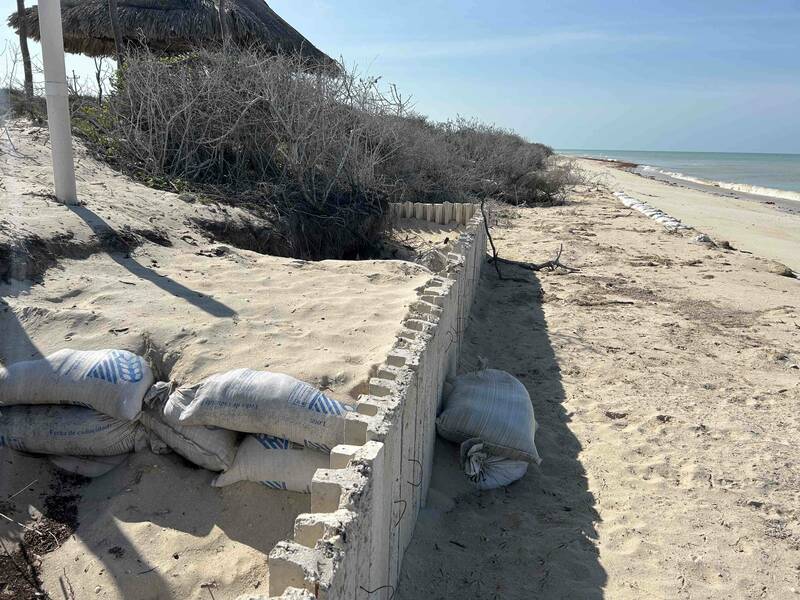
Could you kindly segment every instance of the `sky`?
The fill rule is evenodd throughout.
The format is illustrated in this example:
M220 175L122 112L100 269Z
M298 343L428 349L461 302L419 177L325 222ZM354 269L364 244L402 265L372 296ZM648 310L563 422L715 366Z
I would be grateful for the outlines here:
M800 2L793 0L630 1L626 0L506 0L493 2L466 0L273 0L269 5L321 49L370 75L378 75L412 98L417 111L439 121L455 116L476 117L560 149L593 149L800 153ZM5 25L5 16L14 10L16 0L0 0L0 47L16 44L16 34ZM89 77L94 67L90 59L69 56L67 69Z

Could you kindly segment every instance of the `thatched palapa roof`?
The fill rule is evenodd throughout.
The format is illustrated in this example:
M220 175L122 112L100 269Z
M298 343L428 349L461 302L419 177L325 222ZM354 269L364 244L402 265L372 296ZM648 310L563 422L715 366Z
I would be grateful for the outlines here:
M145 44L152 49L171 54L183 52L191 48L219 42L221 35L218 7L213 0L118 0L120 28L125 44ZM231 40L240 45L258 45L272 53L299 54L310 62L321 66L332 67L335 63L285 21L262 0L225 0L227 30ZM61 0L64 45L67 52L85 54L91 56L114 56L115 46L108 0ZM28 36L38 41L40 37L38 7L30 7L25 12ZM18 30L20 16L16 12L8 18L9 25Z

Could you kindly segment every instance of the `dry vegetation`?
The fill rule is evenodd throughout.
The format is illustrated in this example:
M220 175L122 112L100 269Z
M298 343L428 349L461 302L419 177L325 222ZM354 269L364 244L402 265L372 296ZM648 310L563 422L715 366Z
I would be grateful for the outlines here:
M309 259L362 257L376 254L384 228L387 202L410 200L433 202L466 201L489 197L514 204L557 203L576 176L568 165L558 163L549 147L529 142L509 131L464 118L436 124L414 113L410 103L392 86L384 89L377 78L364 78L349 70L334 77L306 66L300 59L282 56L266 56L256 51L228 48L221 50L202 50L169 59L147 51L133 51L101 100L88 99L77 90L73 108L74 129L96 154L122 171L154 186L177 191L198 190L218 199L254 206L273 223L271 252Z

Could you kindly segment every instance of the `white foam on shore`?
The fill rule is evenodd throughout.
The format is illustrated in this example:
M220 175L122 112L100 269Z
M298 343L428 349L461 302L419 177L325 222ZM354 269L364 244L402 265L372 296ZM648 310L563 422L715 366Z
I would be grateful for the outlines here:
M639 211L662 225L666 228L672 231L692 229L692 227L684 224L679 220L648 204L637 200L627 195L623 192L614 192L614 195L627 207Z
M683 173L670 171L647 165L641 165L641 169L643 173L650 172L656 172L660 174L671 178L728 190L743 193L769 197L800 202L800 192L790 191L748 184L709 180L684 174Z

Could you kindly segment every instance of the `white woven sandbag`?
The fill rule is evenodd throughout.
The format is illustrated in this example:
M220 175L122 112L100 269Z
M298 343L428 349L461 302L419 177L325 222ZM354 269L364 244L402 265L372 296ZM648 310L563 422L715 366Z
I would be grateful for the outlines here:
M529 463L525 461L516 460L489 454L485 449L483 443L478 440L474 439L465 441L461 446L461 459L466 475L479 490L489 490L507 486L523 477L527 471Z
M19 405L0 408L0 446L6 446L19 451L44 454L87 456L111 456L133 452L144 439L140 424L134 421L120 420L85 407L48 405Z
M0 406L28 404L74 405L88 407L117 419L135 420L141 409L143 397L155 380L152 371L142 358L133 353L122 350L81 351L65 349L41 359L15 363L5 368L0 368Z
M333 447L344 442L345 415L354 408L327 397L315 388L288 375L245 369L239 369L211 376L195 386L179 388L171 394L164 410L164 420L170 424L187 426L210 425L230 430L251 433L263 433L288 440L329 453Z
M173 425L162 421L163 409L165 401L161 400L145 407L140 418L142 424L144 428L157 436L157 440L151 439L151 448L158 448L158 439L173 451L199 466L212 471L223 471L232 465L236 454L238 434L232 431L210 426L195 426Z
M487 369L455 378L452 389L446 401L444 410L437 419L437 430L443 438L460 444L471 438L479 438L484 444L484 450L493 455L518 460L541 463L534 439L537 425L529 395L523 384L507 372L491 369Z
M232 467L217 477L211 484L216 487L222 487L241 481L252 481L261 483L271 488L306 493L310 493L312 478L317 469L330 467L330 458L328 454L292 442L288 440L264 434L248 435L240 445Z

